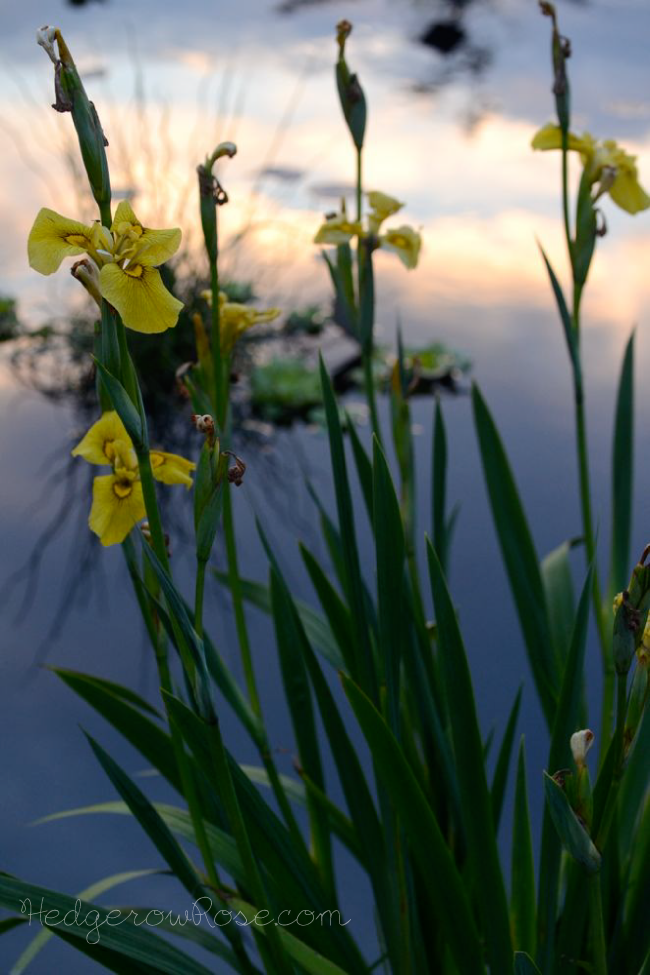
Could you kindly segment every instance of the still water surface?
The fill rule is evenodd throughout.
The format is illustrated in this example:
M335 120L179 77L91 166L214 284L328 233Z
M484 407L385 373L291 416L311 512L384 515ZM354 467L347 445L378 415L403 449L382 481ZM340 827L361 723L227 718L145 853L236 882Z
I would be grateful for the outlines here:
M78 8L32 0L3 13L0 119L6 148L0 156L0 254L3 292L16 296L23 319L36 325L74 298L66 274L41 279L26 267L25 242L35 211L46 204L74 217L87 207L64 155L71 143L69 120L50 111L50 66L32 41L34 27L49 21L60 25L83 68L109 137L114 186L136 193L136 210L145 222L183 226L189 259L197 251L193 166L219 139L234 138L241 151L224 172L232 202L223 214L226 239L246 228L243 244L227 248L227 270L253 278L264 302L289 304L327 296L327 277L309 242L322 211L335 205L334 191L351 183L352 161L332 82L332 25L343 15L355 21L349 59L359 71L370 101L366 183L408 201L404 218L423 227L422 265L410 275L389 258L380 261L379 326L391 342L398 313L410 340L442 339L467 353L507 445L541 555L579 532L570 384L565 348L535 244L537 234L562 268L556 157L532 154L530 137L551 115L547 26L526 2L469 5L465 22L470 47L489 49L492 62L477 74L468 55L445 60L416 41L440 8L422 3L313 4L285 15L263 0L240 5L167 2L108 0ZM78 728L89 731L133 774L142 762L38 662L86 670L132 686L155 701L156 681L118 551L94 552L91 571L80 563L89 495L83 480L66 481L66 457L82 422L71 404L54 404L16 385L5 358L0 376L0 449L4 458L0 523L3 580L25 560L63 504L71 510L30 583L33 598L19 618L25 583L5 592L2 614L2 869L72 894L110 872L158 865L156 852L126 818L92 817L32 827L29 822L54 810L115 798ZM519 683L526 682L520 729L527 739L532 814L537 827L541 818L541 775L547 745L489 515L467 395L443 400L450 445L450 497L462 505L453 552L451 582L460 609L485 733L494 725L499 738ZM650 224L647 217L628 218L606 203L610 232L600 246L585 306L584 346L592 470L601 554L608 552L611 422L617 372L629 330L637 326L637 450L633 553L640 552L650 533L650 457L645 442L650 403L649 289ZM650 184L650 72L642 43L650 28L650 15L642 2L560 4L564 32L572 37L576 127L618 138L639 155L641 176ZM321 434L304 428L278 435L271 455L247 456L247 482L234 499L243 575L264 580L266 570L253 520L259 514L279 551L296 596L313 599L296 555L299 538L319 551L313 510L301 482L304 468L334 511L325 445ZM281 697L272 631L261 614L252 613L253 641L270 731L284 771L291 772L292 735ZM353 930L373 958L373 925L364 884L347 863L342 901ZM430 400L413 403L422 530L429 529ZM152 878L114 892L106 901L189 907L166 879ZM232 619L216 587L210 593L210 624L221 651L239 673ZM50 944L31 970L84 975L98 968L57 943ZM49 638L71 578L82 571L81 601ZM29 936L26 930L0 938L0 971L8 971ZM225 736L238 759L256 760L226 713ZM588 647L590 698L598 697L598 652L593 638ZM173 559L180 580L190 579L189 555L180 542ZM575 553L576 585L582 582L581 553ZM509 815L502 826L504 852L508 852ZM360 515L362 551L369 529ZM151 781L152 794L166 797L161 784Z

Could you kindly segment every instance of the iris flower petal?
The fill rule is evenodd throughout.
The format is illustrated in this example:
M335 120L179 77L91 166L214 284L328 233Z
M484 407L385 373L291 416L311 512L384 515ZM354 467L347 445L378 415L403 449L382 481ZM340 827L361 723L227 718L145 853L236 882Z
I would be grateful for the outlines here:
M116 454L115 443L129 450L133 450L131 440L121 420L115 411L107 411L95 422L72 452L72 456L81 456L89 463L99 465L114 465Z
M49 208L41 208L28 237L28 255L30 267L42 274L50 275L58 269L64 258L78 256L86 252L91 245L92 228L81 223L64 217Z
M369 228L372 234L377 234L383 222L389 217L393 215L403 208L404 204L395 198L379 191L371 191L367 195L370 206L372 211L369 216Z
M136 331L144 333L160 333L176 325L183 304L166 289L162 281L159 271L152 267L142 266L129 267L126 271L115 263L104 265L100 272L100 290L103 297L116 308L126 326Z
M554 150L561 149L562 145L562 139L561 130L559 126L553 123L549 123L537 131L532 140L531 145L533 149L542 150ZM568 149L582 153L591 148L590 144L591 140L586 140L570 132L568 134Z
M407 224L397 228L389 230L379 238L380 247L396 254L400 259L407 269L413 269L417 266L421 244L421 235Z
M168 485L183 484L189 489L192 485L191 472L196 469L196 464L179 455L160 451L151 451L150 456L153 474L157 480Z
M331 217L326 218L325 222L322 224L314 238L314 243L337 245L348 243L355 236L362 235L363 229L360 223L349 221L345 214L338 214Z
M630 214L635 214L650 207L650 198L638 181L635 166L634 171L624 170L619 172L609 190L609 195L618 206Z
M111 230L118 233L121 226L126 223L143 230L138 242L137 260L139 264L154 267L163 264L175 254L180 246L182 234L180 228L164 229L156 229L146 228L141 224L127 200L123 200L119 204L116 211Z
M102 545L107 546L122 543L132 529L146 514L141 484L137 479L131 482L122 480L114 474L94 477L93 486L93 500L89 520L89 527L100 539Z

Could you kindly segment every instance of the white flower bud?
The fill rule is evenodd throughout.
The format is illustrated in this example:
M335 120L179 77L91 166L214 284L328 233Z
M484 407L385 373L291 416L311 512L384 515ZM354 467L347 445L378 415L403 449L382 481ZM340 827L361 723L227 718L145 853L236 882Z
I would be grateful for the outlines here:
M36 31L36 38L37 44L45 50L52 62L56 65L59 61L54 48L54 42L56 38L57 29L48 25L45 25Z
M207 414L203 415L197 415L192 415L192 420L197 431L203 433L213 433L215 428L214 420L211 415Z
M206 167L210 172L217 160L225 156L232 158L237 154L237 146L232 142L226 141L220 143L213 152L206 162Z
M577 731L572 735L570 741L570 745L574 761L579 768L584 766L586 754L593 743L595 737L593 732L588 729Z

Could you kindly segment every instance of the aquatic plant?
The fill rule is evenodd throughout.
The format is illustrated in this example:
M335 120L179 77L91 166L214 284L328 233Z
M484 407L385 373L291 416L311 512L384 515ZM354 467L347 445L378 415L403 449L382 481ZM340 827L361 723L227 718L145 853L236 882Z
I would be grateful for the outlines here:
M540 561L500 434L477 385L472 390L474 418L492 512L550 745L544 780L545 805L536 881L524 738L517 751L509 891L497 837L514 748L522 691L515 697L490 777L459 616L446 579L455 513L447 514L447 436L440 401L434 407L430 538L422 539L415 519L415 462L409 406L417 358L399 341L388 392L396 477L387 461L374 388L374 299L372 253L382 243L381 225L401 204L383 194L369 194L370 214L362 213L361 159L367 108L363 89L344 58L351 25L339 24L336 76L343 113L357 151L357 214L328 217L316 237L337 247L327 266L360 347L373 434L370 451L351 421L347 449L339 404L323 361L318 368L336 500L335 517L310 485L332 570L304 545L299 549L321 609L297 601L263 525L257 526L269 564L268 584L240 578L231 496L246 476L246 462L232 452L231 356L239 334L270 315L220 298L218 213L228 199L215 169L237 149L224 142L198 167L200 214L211 274L209 322L194 314L196 361L181 375L194 410L187 430L201 444L196 463L150 448L147 419L122 317L103 288L98 289L101 320L96 351L98 398L102 415L75 450L89 461L111 465L109 489L138 496L117 531L158 669L162 709L103 677L57 669L59 676L128 740L177 795L173 803L158 803L91 737L88 742L119 795L119 802L56 813L48 819L101 812L127 814L136 819L166 865L108 877L74 897L0 874L0 904L11 912L0 933L36 919L44 926L13 969L20 973L51 936L58 936L111 971L183 974L220 971L354 975L368 972L521 975L587 970L599 975L648 972L647 926L649 814L647 790L650 545L630 572L630 516L632 496L633 339L628 343L619 382L613 452L612 554L606 599L598 581L587 457L579 307L594 249L604 228L597 204L606 191L632 212L644 201L637 181L630 194L631 162L617 147L597 169L584 141L571 141L567 67L568 47L549 2L541 8L552 20L552 58L561 155L563 211L573 284L572 311L548 259L544 256L567 342L574 384L586 578L575 605L566 543ZM105 241L112 232L110 182L101 125L59 31L44 27L39 36L55 65L57 109L71 112L101 222L78 233L66 225L66 247ZM273 621L285 700L295 736L297 777L280 776L266 727L248 630L246 602L266 612ZM192 487L196 568L193 606L186 601L174 579L156 493L156 479ZM232 600L245 682L241 688L204 628L205 581L217 532L226 539L227 573L219 575ZM101 908L94 900L118 885L153 872L170 874L186 889L194 907L184 918L157 907ZM339 844L354 858L369 881L377 927L375 954L362 950L340 909ZM590 608L595 612L602 649L604 697L598 732L588 727L583 676ZM229 707L259 753L259 767L241 766L222 737L220 716ZM350 480L354 470L372 534L371 554L362 556ZM567 155L581 151L584 167L571 230ZM413 230L384 231L409 268L420 250ZM430 619L416 554L425 550L435 619ZM344 802L335 802L323 771L326 753L335 765ZM588 752L596 741L601 754L592 788ZM115 232L130 241L136 223L125 218ZM211 923L207 930L196 923L196 910Z

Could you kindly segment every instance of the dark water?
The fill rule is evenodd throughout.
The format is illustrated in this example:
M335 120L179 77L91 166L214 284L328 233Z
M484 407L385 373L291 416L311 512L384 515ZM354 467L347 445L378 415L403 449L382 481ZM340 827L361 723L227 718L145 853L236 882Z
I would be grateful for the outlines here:
M157 865L158 857L134 824L121 817L90 817L32 827L27 823L52 811L113 798L110 786L91 756L79 725L95 736L131 774L142 768L142 760L49 672L34 663L79 553L88 500L81 497L52 550L45 555L31 610L21 623L12 622L20 587L3 610L3 868L24 878L72 893L103 876L123 870ZM487 320L482 342L471 342L458 321L447 327L475 359L475 373L495 413L512 460L540 553L579 533L568 374L558 329L551 315L529 316L512 316L500 340L487 341L493 332ZM484 733L494 726L499 738L519 683L526 682L519 729L527 740L533 825L538 829L541 817L541 775L547 745L497 547L482 481L468 396L444 399L450 447L450 497L462 505L452 557L452 587L461 612ZM253 521L256 513L266 525L297 597L312 599L295 550L298 537L320 552L313 511L299 475L305 467L331 512L335 511L323 435L301 429L279 436L274 456L248 456L246 487L234 497L243 575L264 580L267 571ZM120 550L101 551L98 547L89 604L72 612L56 642L46 648L49 663L96 673L132 686L155 701L156 683L153 661L144 643L133 599L126 584ZM12 478L4 480L2 543L6 567L18 564L36 543L61 495L56 486L33 508L43 482L43 456L60 445L62 456L78 423L69 407L53 407L35 395L4 391L3 456L11 459ZM615 369L623 338L596 332L585 336L592 456L602 551L607 545L608 461L613 382L597 375L604 355ZM276 662L273 636L268 622L257 612L251 614L253 646L271 737L283 769L290 773L293 744ZM413 403L422 528L428 528L431 401L417 400ZM348 863L342 888L343 905L362 944L372 945L373 924L364 883ZM105 902L161 904L185 908L185 899L167 879L147 878L104 897ZM208 622L222 652L239 673L232 621L216 588L209 592ZM641 549L650 530L647 496L642 487L649 475L640 418L633 553ZM91 971L90 963L53 942L33 966L35 973L59 971L57 959L70 973ZM226 740L238 759L255 764L256 756L224 710ZM0 955L8 969L28 933L14 932L0 941ZM586 653L591 702L595 702L598 688L598 651L593 637ZM189 580L189 559L180 547L173 559L178 577ZM649 344L640 331L637 375L643 375ZM360 508L361 551L368 551L368 529ZM638 398L639 418L648 415L647 393L642 389ZM509 809L502 827L504 853L508 851ZM165 797L161 784L151 780L152 794ZM576 583L581 581L583 566L576 556Z

